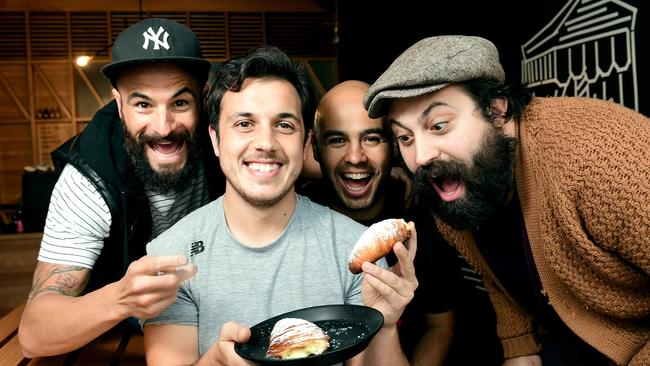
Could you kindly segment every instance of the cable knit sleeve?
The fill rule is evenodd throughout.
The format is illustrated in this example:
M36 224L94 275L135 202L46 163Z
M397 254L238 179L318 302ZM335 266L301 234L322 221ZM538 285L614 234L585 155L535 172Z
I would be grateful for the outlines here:
M531 318L506 297L508 296L500 290L491 278L484 276L484 284L489 293L490 298L496 311L497 329L497 334L500 339L503 348L504 358L508 359L528 355L536 354L541 350L541 346L537 341L533 333L533 327Z
M630 360L629 366L645 366L650 365L650 340L649 338L648 340L644 347L635 355L631 361ZM649 337L650 338L650 334Z

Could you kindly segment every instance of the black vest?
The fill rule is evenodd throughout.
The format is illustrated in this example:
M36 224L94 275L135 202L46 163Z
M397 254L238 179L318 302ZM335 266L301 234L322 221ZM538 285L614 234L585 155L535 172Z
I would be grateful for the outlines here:
M145 254L145 246L151 235L151 219L148 201L141 183L135 176L133 169L123 148L124 131L118 113L116 102L112 101L96 113L92 120L82 133L70 139L52 153L52 159L58 172L67 164L71 164L94 185L109 207L112 219L109 236L104 240L104 246L93 270L85 292L90 292L107 284L118 280L125 274L129 264Z
M123 147L124 143L124 131L119 116L116 102L113 100L97 112L83 132L67 141L51 154L56 170L60 173L66 164L71 164L94 185L109 207L112 219L109 235L104 241L104 246L94 267L85 292L90 292L120 279L125 273L130 263L146 254L146 244L151 238L151 215L148 201L142 183L136 175ZM197 129L197 138L203 150L202 159L211 201L225 192L225 179L214 154L207 130L206 118L202 118Z

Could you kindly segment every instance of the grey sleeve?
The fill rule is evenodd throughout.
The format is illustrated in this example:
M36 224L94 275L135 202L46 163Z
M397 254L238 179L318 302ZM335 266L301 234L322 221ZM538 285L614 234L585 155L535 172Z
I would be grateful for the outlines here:
M192 325L198 327L198 308L195 302L192 300L191 293L188 287L188 282L186 281L179 289L176 301L156 317L144 321L144 325L154 324L158 325L163 324Z

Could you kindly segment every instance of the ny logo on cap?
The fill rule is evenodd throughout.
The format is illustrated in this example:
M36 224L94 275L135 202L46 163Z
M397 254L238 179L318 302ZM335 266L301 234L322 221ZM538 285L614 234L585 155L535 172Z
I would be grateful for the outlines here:
M165 31L161 25L158 31L154 32L150 26L146 32L143 32L144 39L144 43L142 47L146 50L148 48L150 39L154 44L153 50L159 50L161 46L168 50L170 47L167 41L169 36L169 33ZM164 31L163 41L159 40L161 35Z

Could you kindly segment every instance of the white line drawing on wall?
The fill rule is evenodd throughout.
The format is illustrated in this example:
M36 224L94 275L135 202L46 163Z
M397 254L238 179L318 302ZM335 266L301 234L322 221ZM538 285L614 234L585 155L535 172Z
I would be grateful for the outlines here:
M637 8L619 0L569 0L548 24L522 46L521 80L537 95L572 96L583 96L610 100L639 111L635 41L635 28Z

